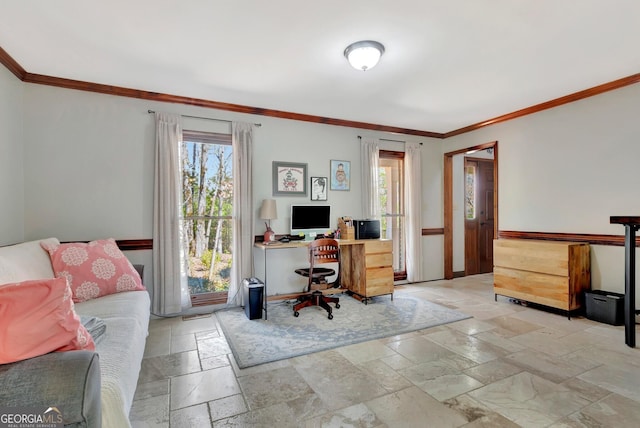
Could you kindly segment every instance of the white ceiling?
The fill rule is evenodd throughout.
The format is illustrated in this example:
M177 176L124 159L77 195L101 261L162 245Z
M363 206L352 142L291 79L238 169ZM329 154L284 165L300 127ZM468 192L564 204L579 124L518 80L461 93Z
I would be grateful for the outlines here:
M640 0L325 0L321 1L281 0L262 1L240 0L4 0L0 2L0 46L28 72L45 75L161 93L325 117L443 133L640 72ZM351 68L342 54L347 44L364 39L377 40L387 49L377 67L364 73Z

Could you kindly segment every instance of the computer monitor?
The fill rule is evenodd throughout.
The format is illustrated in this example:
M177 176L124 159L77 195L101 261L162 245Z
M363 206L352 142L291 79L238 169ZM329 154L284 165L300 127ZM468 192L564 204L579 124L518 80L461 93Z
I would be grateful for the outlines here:
M306 239L314 239L316 235L323 234L331 232L331 207L328 205L317 205L309 204L303 205L291 204L291 222L290 233L295 236L303 233Z

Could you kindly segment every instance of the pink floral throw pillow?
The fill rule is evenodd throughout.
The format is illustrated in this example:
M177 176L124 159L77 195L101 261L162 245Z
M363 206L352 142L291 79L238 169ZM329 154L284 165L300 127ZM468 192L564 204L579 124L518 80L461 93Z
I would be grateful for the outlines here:
M68 281L73 292L73 299L76 303L115 293L138 290L145 290L140 277L129 261L119 249L114 239L110 238L105 240L98 240L87 243L73 243L61 244L55 240L43 240L40 245L49 253L54 273L58 277L65 277Z
M75 311L70 287L64 278L53 278L27 281L0 285L0 364L15 362L55 351L84 350L95 350L95 344L90 334L83 325Z

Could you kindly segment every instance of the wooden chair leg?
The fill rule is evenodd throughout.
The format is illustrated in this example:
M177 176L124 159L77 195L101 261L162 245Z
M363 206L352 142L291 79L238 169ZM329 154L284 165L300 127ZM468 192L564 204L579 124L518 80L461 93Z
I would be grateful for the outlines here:
M293 309L294 313L299 311L301 309L310 306L314 305L313 300L310 296L304 296L304 297L300 299L300 301L293 306Z
M328 312L328 318L333 320L332 309L329 303L335 303L335 307L338 308L340 307L339 302L339 298L335 297L325 296L320 291L316 291L309 295L302 296L299 303L296 303L293 307L294 316L297 317L299 316L299 310L306 307L311 306L320 306Z
M337 308L339 308L339 299L338 297L324 296L323 299L328 303L333 303L337 305Z
M332 312L332 308L329 305L325 300L321 294L318 296L316 296L317 300L317 305L321 307L327 311L328 313L328 318L331 319L333 318Z

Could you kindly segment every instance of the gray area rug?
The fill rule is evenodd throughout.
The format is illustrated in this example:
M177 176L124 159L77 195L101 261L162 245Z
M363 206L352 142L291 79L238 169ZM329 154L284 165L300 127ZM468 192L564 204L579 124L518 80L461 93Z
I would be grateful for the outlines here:
M333 309L334 319L328 320L326 311L318 307L310 307L302 309L298 318L293 316L292 304L288 302L278 302L268 303L268 319L249 320L241 307L216 312L216 316L221 326L237 362L240 368L244 368L334 348L423 329L470 318L464 314L413 296L409 294L395 293L393 302L389 296L379 296L374 298L366 305L345 294L340 294L340 309Z

